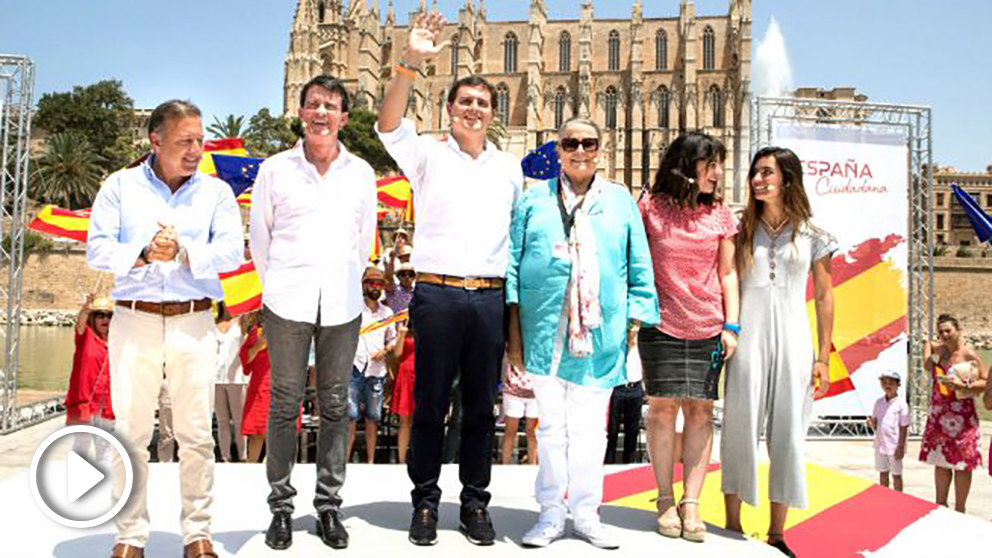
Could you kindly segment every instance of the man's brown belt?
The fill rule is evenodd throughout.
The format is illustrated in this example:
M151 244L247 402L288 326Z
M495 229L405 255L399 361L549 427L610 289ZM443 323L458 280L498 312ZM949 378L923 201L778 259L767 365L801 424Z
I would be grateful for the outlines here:
M212 301L208 298L198 300L167 302L152 302L120 300L116 302L116 306L121 306L148 313L157 314L168 317L186 314L210 309L212 305Z
M441 275L429 273L417 273L417 281L422 283L454 287L461 288L467 290L492 289L499 289L503 288L505 282L503 278L497 277L462 277L446 275Z

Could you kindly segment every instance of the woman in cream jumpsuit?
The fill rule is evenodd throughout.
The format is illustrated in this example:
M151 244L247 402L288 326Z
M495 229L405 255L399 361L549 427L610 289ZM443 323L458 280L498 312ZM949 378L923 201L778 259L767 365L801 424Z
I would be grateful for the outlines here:
M829 260L838 247L834 237L810 223L811 211L802 183L802 171L798 157L788 149L766 148L756 154L750 172L750 195L743 215L737 249L741 291L740 334L736 356L729 360L725 393L725 410L721 443L723 489L727 508L727 529L743 532L739 508L742 500L755 507L758 503L757 463L759 437L764 426L770 459L769 490L772 509L768 542L790 556L783 534L788 507L806 508L805 464L802 450L815 391L821 396L829 388L829 359L833 317L833 301ZM806 310L806 285L811 270L814 280L819 347L815 353Z

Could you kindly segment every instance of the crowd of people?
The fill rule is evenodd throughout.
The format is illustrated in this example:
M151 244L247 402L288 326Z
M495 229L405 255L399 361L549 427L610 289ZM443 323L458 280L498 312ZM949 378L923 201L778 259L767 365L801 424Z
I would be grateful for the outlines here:
M349 546L340 493L359 423L364 431L367 462L373 462L384 408L399 416L398 455L412 483L409 540L417 546L437 543L441 464L456 451L461 484L459 528L474 545L492 545L497 535L488 510L498 384L506 430L501 461L510 462L521 421L527 438L527 462L537 464L535 496L541 512L521 543L541 548L564 536L570 517L574 534L599 548L618 548L619 537L599 519L605 462L615 459L618 427L625 426L624 462L634 460L641 403L646 399L647 448L657 485L657 532L701 543L707 536L699 505L713 446L713 408L726 367L720 459L728 530L744 532L740 503L758 504L759 440L764 433L771 463L767 481L771 512L768 543L791 556L784 534L788 510L807 506L803 447L814 398L827 392L834 307L830 263L838 242L814 221L797 154L779 147L762 148L751 161L747 204L739 218L721 201L725 146L703 133L684 133L663 152L658 173L639 199L598 172L602 131L593 120L570 118L557 133L558 175L525 187L520 161L486 141L486 129L494 116L495 88L478 75L456 80L447 97L451 134L440 140L419 134L403 116L416 74L446 46L436 39L443 19L426 14L417 18L378 113L378 136L412 184L418 210L415 235L400 230L382 268L369 264L376 227L376 189L373 169L339 142L338 132L348 121L350 96L340 81L322 74L301 89L299 113L306 135L296 146L263 162L254 185L247 252L240 214L229 186L197 171L204 136L199 109L187 101L167 101L153 111L147 124L153 154L144 164L111 174L97 196L90 220L88 255L90 266L116 275L112 296L88 298L76 322L76 355L67 403L69 421L112 429L127 448L136 474L130 504L116 516L115 558L141 557L150 531L146 497L150 440L161 392L171 401L170 427L178 448L184 556L216 557L211 540L215 413L222 461L264 461L272 516L264 542L276 550L292 546L295 487L291 484L306 388L313 388L316 423L316 533L332 549ZM934 465L938 504L946 505L952 481L958 510L963 511L973 470L982 464L974 396L992 408L987 371L951 316L938 319L940 339L925 348L926 367L936 380L920 459ZM900 489L908 414L898 395L899 374L881 377L884 394L873 411L878 469ZM249 254L263 284L262 311L233 318L224 306L217 274L235 270ZM816 346L807 323L805 295L811 276L816 310ZM123 461L111 454L115 496L124 488ZM685 492L677 502L672 484L676 462L682 464Z

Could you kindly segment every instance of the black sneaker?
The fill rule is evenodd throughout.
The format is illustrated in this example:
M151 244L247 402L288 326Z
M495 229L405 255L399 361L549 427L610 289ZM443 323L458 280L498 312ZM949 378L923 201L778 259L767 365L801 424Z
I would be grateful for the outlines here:
M459 529L473 545L486 546L494 544L495 536L495 531L490 516L485 508L476 508L474 509L462 509L460 516L460 524Z
M284 550L289 548L292 544L292 517L290 513L286 512L274 512L269 528L266 533L265 540L266 545L275 550Z
M414 512L409 531L409 541L414 544L420 546L430 546L436 544L437 540L437 513L433 510L424 508L419 509Z

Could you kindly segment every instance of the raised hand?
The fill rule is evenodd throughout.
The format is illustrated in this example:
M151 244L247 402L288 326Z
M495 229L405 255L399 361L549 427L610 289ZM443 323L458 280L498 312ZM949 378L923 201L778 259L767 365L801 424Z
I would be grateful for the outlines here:
M443 49L449 45L450 41L437 42L437 38L445 23L444 17L436 12L430 13L420 13L411 28L404 60L413 65L418 65L423 61L432 59L438 55Z

